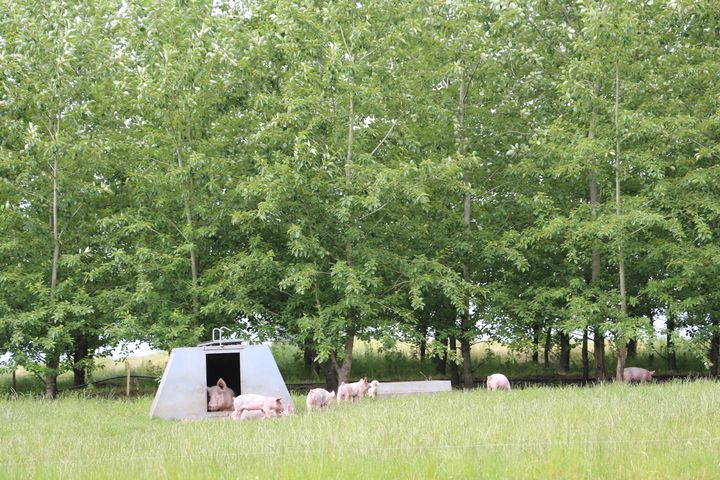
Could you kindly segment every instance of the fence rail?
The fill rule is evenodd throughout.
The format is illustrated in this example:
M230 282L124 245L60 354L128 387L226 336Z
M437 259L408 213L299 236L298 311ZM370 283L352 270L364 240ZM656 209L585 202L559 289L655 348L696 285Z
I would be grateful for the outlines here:
M591 386L599 384L612 382L615 378L609 378L603 382L595 379L584 379L580 376L552 376L531 376L509 377L513 388L519 389L537 386ZM122 386L128 379L157 384L159 377L148 375L121 375L96 380L79 385L74 385L61 388L59 392L82 389L91 386ZM664 382L676 380L691 380L712 379L717 378L707 374L661 374L652 376L655 382ZM288 383L287 387L290 391L303 394L314 388L325 388L326 384L322 382L299 382L297 383ZM474 384L475 388L485 388L485 378L475 379ZM396 382L413 381L407 379L391 379L382 382ZM461 384L453 388L462 388ZM448 380L439 378L435 380Z

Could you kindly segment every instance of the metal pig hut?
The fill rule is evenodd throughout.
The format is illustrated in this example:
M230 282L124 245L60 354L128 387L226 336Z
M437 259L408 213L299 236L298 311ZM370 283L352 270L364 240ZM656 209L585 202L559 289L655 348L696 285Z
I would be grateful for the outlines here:
M228 340L207 342L194 347L173 349L169 358L151 408L150 416L166 419L199 419L228 416L229 412L207 412L207 387L215 385L219 378L223 378L227 385L234 390L235 395L251 393L277 397L281 397L284 405L292 404L292 400L269 347L265 345L244 345L237 341Z

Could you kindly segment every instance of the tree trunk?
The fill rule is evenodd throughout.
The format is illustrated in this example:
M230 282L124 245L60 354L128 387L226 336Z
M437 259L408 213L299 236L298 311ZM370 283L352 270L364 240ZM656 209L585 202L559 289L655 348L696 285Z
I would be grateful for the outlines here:
M188 239L193 245L190 251L191 283L193 291L192 294L192 300L194 319L196 326L199 321L199 312L200 314L199 300L197 296L197 291L199 272L199 261L196 243L194 221L192 213L192 202L190 196L191 187L183 184L181 187L182 191L183 211L185 216L185 220L190 233L191 238ZM184 163L182 149L182 141L180 132L176 132L176 153L178 168L182 171L184 167Z
M73 386L80 386L86 384L86 376L87 366L85 361L90 358L89 345L87 337L83 335L76 337L74 342L75 346L73 354Z
M594 344L594 356L596 368L596 380L603 381L607 379L607 371L605 363L605 338L599 327L595 325L594 330L593 346Z
M532 362L537 365L539 364L539 343L540 339L541 327L539 323L534 323L532 328L533 332L533 341L532 358Z
M52 169L52 185L51 226L53 250L51 268L49 308L51 317L50 323L54 325L56 322L53 315L55 309L58 277L58 271L60 252L60 234L58 226L58 195L59 159L57 150L55 147ZM46 370L45 375L46 397L53 400L57 394L57 379L59 364L59 355L57 346L53 345L45 352L46 358ZM57 141L60 130L60 113L57 116L57 124L54 131L54 140Z
M568 373L570 369L570 335L560 330L558 332L558 336L560 348L560 368L563 373Z
M333 391L337 392L337 389L339 385L339 381L336 370L333 367L331 360L328 360L322 363L321 367L325 375L326 383L326 389L329 391Z
M472 371L471 358L471 342L466 338L464 337L460 339L462 357L463 359L463 388L468 389L474 388L474 379Z
M427 341L426 328L422 335L419 346L419 359L421 364L424 364L426 359L427 345Z
M627 357L630 358L635 358L637 353L637 340L635 339L630 339L627 343L626 347L627 349Z
M47 372L45 376L45 396L49 399L55 399L58 393L57 386L57 373L59 366L59 358L53 353L48 353L47 355L46 366Z
M589 360L588 337L588 328L586 325L583 330L582 345L582 372L584 382L589 382Z
M314 351L309 346L305 345L303 349L303 362L305 370L310 371L313 367L314 360L315 356Z
M309 373L315 372L317 375L321 375L325 371L323 365L316 361L317 352L310 341L305 340L303 344L303 362L305 370Z
M710 369L710 373L713 377L717 377L720 369L720 317L717 317L712 314L711 315L712 334L710 348L710 361L711 365Z
M442 356L436 356L432 357L437 369L438 373L442 375L447 375L448 347L447 340L443 340L442 343L446 346L443 350Z
M616 216L621 218L621 200L620 177L620 132L619 117L620 79L619 62L616 58L615 63L615 130L615 186ZM619 275L619 280L621 319L622 322L627 316L627 298L625 282L625 268L622 232L619 247L619 259L618 263ZM623 375L627 353L627 349L625 337L621 329L617 332L616 342L618 349L618 356L616 368L616 382L623 382Z
M471 347L471 339L469 336L472 329L470 314L470 298L466 296L465 303L465 310L462 314L461 319L461 327L462 335L460 339L463 362L463 382L464 388L469 389L474 387L472 370ZM458 103L458 124L460 140L460 153L464 155L466 152L466 141L464 133L465 107L465 100L467 95L465 79L461 79L460 83ZM465 229L465 234L469 237L471 233L472 207L472 198L470 192L466 190L463 203L463 221ZM463 279L468 284L472 282L470 260L468 252L463 262ZM464 184L469 191L470 183L464 174Z
M675 330L675 322L674 318L670 315L668 315L666 324L667 330L666 344L667 352L667 366L668 370L673 371L677 370L676 352L673 338L673 334Z
M652 308L648 308L648 316L650 324L651 331L654 331L654 321L652 312ZM652 349L649 351L648 358L648 363L651 368L654 362L654 352Z
M341 383L349 381L351 372L355 331L354 328L354 315L351 311L347 317L349 323L345 332L346 338L344 348L344 356L342 365L338 365L337 356L334 352L331 356L331 360L337 374L338 380ZM345 180L346 186L349 191L352 181L353 142L354 128L354 100L351 92L349 100L348 125L347 150L344 164L345 170ZM345 247L346 260L348 267L352 267L353 263L352 252L352 246L350 242L346 240Z
M341 365L338 361L336 352L332 352L330 357L333 367L335 370L340 383L345 382L345 383L349 382L352 365L354 340L354 331L351 327L346 330L346 337L344 349L344 357Z
M546 331L546 336L544 350L544 367L548 369L550 365L549 358L550 352L552 348L552 329L548 328Z
M451 335L448 339L449 350L453 356L452 357L449 362L451 382L452 386L456 387L460 385L460 378L459 369L457 364L455 360L457 353L457 343L455 335Z
M604 336L599 326L595 325L593 328L593 340L594 350L593 354L595 362L596 368L595 376L597 381L602 381L606 379L605 355L605 341ZM592 215L595 220L598 216L598 205L600 200L595 161L593 159L591 163L589 190L590 190L590 204L592 208ZM593 246L592 253L591 282L591 286L595 287L599 279L601 263L599 248ZM588 133L588 139L594 139L594 132L597 115L597 107L593 106L591 120L591 124ZM596 90L600 89L596 87Z

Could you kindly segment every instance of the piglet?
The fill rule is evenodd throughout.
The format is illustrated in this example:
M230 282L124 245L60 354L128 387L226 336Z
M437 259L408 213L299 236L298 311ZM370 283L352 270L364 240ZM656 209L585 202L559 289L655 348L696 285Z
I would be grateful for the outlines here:
M496 373L486 377L486 385L488 390L511 390L510 383L508 379L504 374Z
M371 383L370 381L370 386L367 393L369 398L376 398L378 391L379 385L379 381L375 380L374 379Z
M294 414L294 408L291 404L287 404L280 414L273 410L271 411L269 417L265 417L264 411L260 410L243 410L242 412L234 411L230 414L230 418L236 420L254 420L278 417L279 416L290 416Z
M265 413L261 410L243 410L242 412L234 411L230 414L230 418L236 420L252 420L265 419ZM273 411L270 416L271 417L277 416L277 414Z
M308 414L310 414L313 408L321 411L324 407L328 407L335 396L335 391L329 392L327 390L320 388L316 388L310 390L307 395L306 400L306 409Z
M370 387L366 377L356 382L347 384L343 382L338 388L337 397L338 404L342 400L349 400L356 401L362 398Z
M207 387L207 395L208 401L207 410L211 412L216 411L229 411L233 409L233 403L234 391L226 385L225 381L221 377L215 386Z
M271 415L281 415L284 410L281 397L271 397L255 394L241 394L234 398L233 404L236 415L241 418L244 411L253 410L259 410L263 412L264 418L270 418Z
M636 367L629 367L624 369L623 375L623 379L625 383L636 382L645 383L643 382L651 380L653 375L656 371L648 371L647 369Z

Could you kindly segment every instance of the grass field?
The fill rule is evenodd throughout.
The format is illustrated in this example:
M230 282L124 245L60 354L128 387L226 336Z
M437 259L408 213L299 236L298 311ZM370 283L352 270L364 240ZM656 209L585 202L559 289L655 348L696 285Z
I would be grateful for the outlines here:
M0 400L0 478L145 479L172 478L284 478L333 479L356 478L376 479L481 478L633 478L718 478L720 467L720 382L703 381L627 386L610 384L587 388L532 388L502 392L474 391L388 398L332 407L328 413L305 415L303 397L295 397L298 415L264 421L166 421L148 418L151 396L117 400L67 395L53 402L24 397L14 400Z

